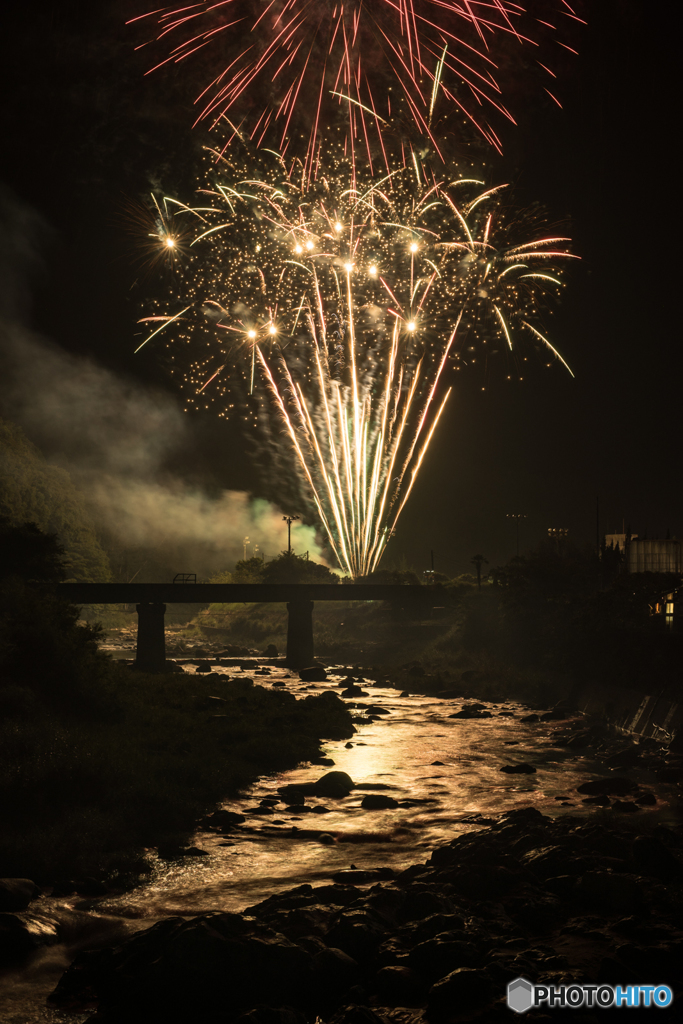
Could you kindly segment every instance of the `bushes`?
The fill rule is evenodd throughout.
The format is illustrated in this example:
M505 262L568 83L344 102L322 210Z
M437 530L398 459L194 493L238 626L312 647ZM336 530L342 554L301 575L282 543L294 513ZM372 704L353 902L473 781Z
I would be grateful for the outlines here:
M342 738L352 735L350 715L335 695L296 700L290 693L257 687L235 686L228 678L207 680L198 675L149 676L110 664L108 681L111 706L107 716L80 718L59 713L43 703L34 703L28 716L15 687L13 712L0 725L0 794L5 828L0 838L0 875L30 876L46 882L66 873L107 874L136 852L191 831L196 818L210 806L264 772L285 769L319 754L319 737ZM224 702L210 700L208 696L223 696Z
M78 610L55 595L51 590L32 586L16 577L0 580L0 695L7 686L23 688L32 692L48 706L65 711L88 713L104 710L110 698L110 659L97 649L99 626L78 626Z
M49 882L60 876L108 874L140 860L140 851L192 830L196 818L213 804L264 772L287 768L318 755L320 735L339 739L352 734L350 714L334 695L298 701L290 694L224 678L207 680L195 674L147 675L127 670L97 649L98 626L78 625L78 610L57 596L52 586L15 577L0 579L0 876L16 875ZM29 529L27 557L17 566L33 579L46 580L59 575L59 547L39 532Z

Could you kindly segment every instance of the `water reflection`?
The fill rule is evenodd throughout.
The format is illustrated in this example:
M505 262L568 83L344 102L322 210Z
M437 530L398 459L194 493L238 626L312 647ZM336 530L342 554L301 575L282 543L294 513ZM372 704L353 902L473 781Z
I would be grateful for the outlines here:
M377 720L359 722L349 749L343 741L326 744L327 755L335 761L334 768L310 766L259 779L241 798L224 803L225 808L246 813L246 823L228 835L199 831L192 841L209 856L169 862L158 860L151 880L133 891L113 898L85 901L79 899L41 900L41 910L62 917L85 910L99 914L102 928L115 943L124 929L137 929L169 915L191 916L216 910L240 911L273 893L304 882L322 883L342 869L388 866L396 871L427 858L432 847L464 831L479 828L500 812L531 804L549 815L574 814L597 817L614 813L583 805L574 788L594 774L604 774L597 764L567 748L552 746L552 735L562 722L521 723L520 718L530 710L513 702L484 705L493 717L482 719L450 718L465 702L420 696L400 697L394 690L365 685L368 696L354 699L354 715L363 716L363 706L380 706L389 712ZM78 942L41 951L32 962L0 978L0 1018L10 1024L57 1024L64 1016L45 1008L45 999L78 947ZM265 798L279 798L278 787L315 780L330 770L347 772L360 787L343 800L307 798L308 811L297 812L281 801L273 806L273 815L252 810ZM282 669L257 680L268 686L280 678L296 695L338 688L339 677L331 676L325 684L305 685ZM400 804L384 811L361 808L362 799L371 792L388 794ZM525 761L537 768L534 775L505 775L500 767ZM661 801L662 787L656 787L661 803L638 814L667 816L667 804ZM628 773L641 784L652 785L655 778L642 771ZM249 675L219 667L214 671L226 675ZM88 1015L67 1018L76 1024ZM321 842L322 830L333 839ZM328 813L314 813L322 805Z
M227 835L199 831L192 841L209 856L172 863L158 862L151 881L135 891L97 904L102 911L128 917L156 919L169 915L190 915L217 910L239 911L282 889L306 882L322 882L351 865L366 868L388 866L397 871L426 858L432 846L487 823L487 819L518 806L534 805L547 814L596 815L595 807L585 808L577 796L559 801L598 768L590 760L551 744L558 722L527 724L519 720L529 709L513 702L485 706L493 715L484 719L450 718L465 702L421 696L399 697L394 690L364 684L369 696L352 700L355 716L363 714L363 706L380 706L389 712L376 721L357 723L350 750L343 741L326 744L326 755L334 760L334 770L346 772L360 788L342 800L308 797L308 812L293 812L286 803L275 803L273 815L254 809L265 798L279 798L278 787L314 781L331 769L309 765L261 779L239 799L224 803L225 808L247 814L246 824ZM339 676L312 688L282 670L271 673L268 684L282 677L294 693L338 689ZM368 792L386 792L401 805L383 810L365 810L360 804ZM536 774L508 775L500 772L501 766L521 762L533 764ZM323 805L329 813L312 813Z

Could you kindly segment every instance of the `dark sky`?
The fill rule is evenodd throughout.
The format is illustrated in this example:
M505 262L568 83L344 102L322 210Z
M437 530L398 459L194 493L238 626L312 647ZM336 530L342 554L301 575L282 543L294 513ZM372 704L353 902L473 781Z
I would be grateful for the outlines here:
M618 531L623 519L637 533L683 535L679 450L679 394L681 374L673 221L678 190L672 152L677 130L665 23L651 0L588 0L580 57L566 68L558 87L565 109L543 100L527 103L499 173L515 183L522 201L542 200L554 218L568 218L581 265L573 268L563 305L551 322L552 338L577 373L573 381L557 365L512 383L494 372L483 378L476 367L457 374L455 391L390 551L425 569L433 548L437 568L450 573L467 570L470 557L479 551L494 565L515 553L515 527L505 514L522 512L521 547L537 543L549 527L566 527L578 543L594 543L596 498L599 494L603 530ZM134 38L123 22L146 7L141 0L59 0L53 3L14 3L3 16L0 181L44 218L43 266L34 277L30 323L70 352L90 354L112 369L151 384L163 383L153 351L133 358L141 296L122 210L127 198L138 198L159 180L170 191L189 193L201 136L192 130L191 90L181 76L143 77L149 58L133 51ZM177 469L208 485L260 490L235 426L196 419L190 448L177 456Z

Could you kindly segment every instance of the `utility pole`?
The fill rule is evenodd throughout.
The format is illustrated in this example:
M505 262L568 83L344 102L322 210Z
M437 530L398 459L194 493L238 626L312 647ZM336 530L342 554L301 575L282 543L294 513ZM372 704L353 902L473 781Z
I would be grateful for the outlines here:
M472 557L471 561L476 567L477 576L477 580L478 590L481 586L481 569L482 563L488 564L488 562L481 554L477 554Z
M603 575L604 568L602 558L602 546L600 530L600 512L599 495L596 495L596 549L598 580L598 590L602 591L604 586Z
M512 518L516 523L516 554L519 558L519 520L522 518L527 518L526 514L506 514L506 518Z
M301 516L295 515L291 516L283 515L282 519L287 522L288 528L288 555L292 556L291 555L291 526L292 522L299 520Z

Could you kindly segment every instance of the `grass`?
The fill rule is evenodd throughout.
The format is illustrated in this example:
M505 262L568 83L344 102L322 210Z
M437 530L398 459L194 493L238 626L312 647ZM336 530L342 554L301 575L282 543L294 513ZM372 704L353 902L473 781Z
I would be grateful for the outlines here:
M319 754L320 737L339 739L352 734L349 712L333 695L297 699L288 692L249 685L248 681L206 680L198 675L144 675L112 664L108 691L99 715L65 715L40 703L33 693L17 686L0 691L4 711L0 733L0 802L3 807L3 828L0 837L0 876L31 877L43 884L61 877L95 876L112 880L144 868L144 849L184 841L201 814L263 773L292 767ZM225 698L218 712L210 695Z

